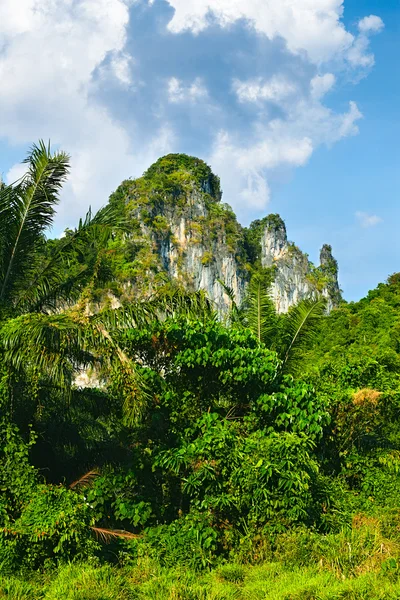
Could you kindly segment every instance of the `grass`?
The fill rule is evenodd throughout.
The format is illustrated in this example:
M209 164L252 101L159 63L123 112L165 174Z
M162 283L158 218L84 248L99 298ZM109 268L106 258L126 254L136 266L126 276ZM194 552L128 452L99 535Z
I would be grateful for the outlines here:
M95 566L88 564L78 564L63 566L52 578L27 582L11 576L0 578L0 600L169 600L367 600L398 600L400 596L400 579L384 573L367 573L351 578L339 578L333 573L318 566L289 568L280 563L268 563L258 566L226 565L214 571L201 574L182 569L164 569L145 561L134 567L119 568L108 566Z
M55 570L28 576L0 576L0 600L342 600L400 600L400 514L397 509L379 519L361 514L355 515L352 527L333 534L321 535L302 528L279 536L273 553L267 549L262 554L258 544L256 550L258 564L243 564L243 560L254 560L250 545L246 547L241 561L222 564L210 571L196 572L185 566L167 568L145 553L134 564L127 554L121 554L121 560L129 561L119 567L101 563L95 558L91 562L67 564Z

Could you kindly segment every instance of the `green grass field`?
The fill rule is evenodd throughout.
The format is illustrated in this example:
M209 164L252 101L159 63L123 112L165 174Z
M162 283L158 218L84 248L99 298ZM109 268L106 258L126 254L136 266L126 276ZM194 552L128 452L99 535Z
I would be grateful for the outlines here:
M147 560L134 567L120 569L109 566L96 567L89 564L81 564L65 566L52 576L47 575L28 582L15 577L4 577L0 579L0 598L18 600L129 600L133 599L154 600L334 600L338 599L359 600L395 600L400 598L400 581L387 574L366 573L352 578L337 577L332 573L319 567L295 568L291 569L283 567L281 563L269 563L259 566L246 567L241 565L228 564L214 571L200 574L183 569L160 569Z

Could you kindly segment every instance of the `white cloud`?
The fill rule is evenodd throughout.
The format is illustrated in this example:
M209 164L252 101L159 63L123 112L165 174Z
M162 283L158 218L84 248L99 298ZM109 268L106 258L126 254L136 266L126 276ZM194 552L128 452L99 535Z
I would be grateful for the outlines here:
M233 80L233 88L238 98L239 102L251 102L268 101L277 103L296 92L296 86L285 78L276 74L270 80L265 80L261 77L248 81Z
M352 66L357 67L369 68L375 65L375 58L373 54L369 52L370 41L369 36L378 33L383 30L384 24L381 18L375 15L371 15L362 19L358 23L358 28L360 33L355 39L353 44L348 53L348 60Z
M185 86L182 81L174 77L173 77L168 80L168 98L169 102L174 103L195 102L207 99L208 93L206 88L201 78L197 78L189 85Z
M106 201L108 195L141 161L132 147L132 140L120 124L114 121L107 109L99 104L90 96L94 75L105 59L109 58L108 76L116 78L123 85L130 85L129 56L124 52L130 0L81 0L77 3L70 0L2 0L0 4L0 35L4 45L0 49L0 115L0 136L15 144L27 144L40 138L49 139L70 153L72 158L72 171L63 196L63 202L59 210L58 223L72 225L91 203L96 209ZM9 178L16 172L13 168Z
M286 42L288 48L294 55L305 51L312 62L319 64L337 58L345 58L347 53L358 40L345 27L341 20L343 13L343 0L273 0L167 0L174 9L175 13L169 25L170 30L176 33L189 29L198 34L210 24L210 14L216 19L222 27L226 27L243 18L259 32L265 34L270 40L281 36ZM364 34L381 30L384 24L379 17L372 15L359 21L359 29ZM360 57L359 65L364 66L364 60Z
M369 68L374 66L375 62L375 58L372 53L368 53L368 49L370 44L369 39L366 35L362 34L357 37L353 45L350 49L347 56L348 60L352 66L357 67Z
M130 68L133 61L131 56L122 52L118 52L112 57L111 64L111 71L122 85L127 86L131 85L132 81Z
M357 122L362 115L353 101L346 112L338 114L323 104L324 96L337 84L336 75L346 62L357 69L372 66L374 58L369 49L369 36L383 29L383 22L372 14L359 22L357 37L347 31L342 22L343 0L179 0L167 0L176 11L168 26L175 34L187 30L197 33L208 26L210 15L225 28L242 18L257 32L272 40L277 37L285 39L289 53L277 45L277 54L262 77L263 69L250 69L247 79L238 79L233 57L225 64L232 74L231 82L215 96L206 71L201 78L193 66L192 78L179 74L156 88L156 103L149 103L130 119L128 127L112 118L109 108L96 101L96 94L104 83L118 84L118 90L132 94L150 87L150 79L160 81L151 70L136 81L132 76L132 68L140 65L140 57L130 57L126 44L130 0L0 0L0 136L13 144L27 144L43 136L72 154L72 171L59 212L59 223L73 225L91 203L95 208L104 203L109 193L126 176L139 174L161 154L180 149L178 133L169 121L172 105L178 105L181 118L186 108L201 113L203 154L207 153L206 144L210 147L208 161L221 177L226 198L236 207L265 208L270 196L270 179L275 169L303 167L321 144L329 145L358 132ZM140 129L138 121L151 123L152 135L143 143L143 133L136 147L135 128ZM235 92L225 104L220 95ZM20 173L19 167L10 170L9 179ZM164 125L157 132L157 119L163 119ZM234 99L234 109L227 106ZM157 2L151 10L158 11Z
M383 30L384 26L384 23L381 18L375 15L371 15L363 18L359 21L358 26L359 30L363 33L377 33Z
M378 224L383 222L382 218L376 215L371 215L365 212L358 211L355 216L357 220L361 227L366 228L372 227L378 225Z
M5 182L7 185L12 184L18 181L19 180L27 173L28 167L25 163L20 163L15 165L7 172L5 179Z
M238 212L244 207L250 210L258 210L265 209L270 199L270 190L268 179L276 169L287 169L305 166L315 150L322 144L330 145L344 138L358 133L357 122L362 116L355 103L351 102L348 111L342 114L337 114L311 97L299 96L295 101L291 100L281 107L286 111L284 116L265 123L258 121L247 144L225 131L220 131L217 137L208 161L221 177L226 197Z
M313 78L310 83L310 87L311 95L314 99L320 99L328 93L332 88L335 84L336 80L335 76L331 73L327 73L323 75L318 75Z
M287 50L296 57L284 76L280 71L279 60L275 62L275 72L267 78L260 76L246 80L233 79L232 87L240 104L252 104L259 110L250 126L246 141L228 131L220 132L208 160L219 173L228 198L237 210L243 205L260 209L267 205L270 195L269 179L274 169L303 166L320 144L330 145L344 138L358 133L357 122L362 116L355 102L349 102L349 110L339 115L323 104L323 98L337 84L334 72L325 72L324 65L341 70L345 64L358 71L373 66L375 57L369 51L369 35L382 29L383 23L379 17L372 15L359 21L357 36L346 30L342 20L344 8L343 0L243 0L167 0L175 10L169 25L170 31L177 34L186 30L198 34L216 21L225 29L241 19L269 39L282 38L286 43ZM269 102L281 111L278 119L265 110ZM314 76L310 70L299 68L300 59L315 65Z

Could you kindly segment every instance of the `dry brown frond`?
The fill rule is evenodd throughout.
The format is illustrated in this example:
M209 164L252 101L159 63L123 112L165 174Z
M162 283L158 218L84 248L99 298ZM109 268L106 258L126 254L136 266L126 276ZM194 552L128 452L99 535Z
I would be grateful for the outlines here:
M104 528L94 527L90 527L95 533L98 538L105 543L110 543L113 539L117 538L124 539L135 539L141 537L140 535L129 532L122 530L113 530Z
M378 403L379 398L383 393L373 389L365 388L353 394L353 404L359 406L363 405L368 404L376 406Z
M82 476L82 477L70 484L69 489L73 489L81 487L86 487L91 484L94 478L99 475L99 471L97 469L93 469Z

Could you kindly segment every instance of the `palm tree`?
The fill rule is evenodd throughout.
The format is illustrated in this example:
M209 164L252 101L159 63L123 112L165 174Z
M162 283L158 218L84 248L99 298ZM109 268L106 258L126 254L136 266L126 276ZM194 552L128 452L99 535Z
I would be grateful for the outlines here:
M91 364L119 361L125 384L130 383L131 395L143 396L134 366L119 347L111 332L120 325L135 326L146 314L144 307L133 307L115 312L105 310L93 315L87 311L87 292L96 276L96 267L88 274L86 266L71 275L67 275L66 264L81 245L97 235L104 246L114 230L120 226L109 206L92 217L90 210L85 220L80 222L78 228L56 244L49 253L44 235L53 222L60 192L69 172L69 156L63 152L52 153L50 147L42 141L33 146L24 162L28 166L25 175L15 183L1 188L0 193L0 345L2 357L11 378L22 371L31 378L35 374L68 394L77 372Z
M100 263L110 237L118 230L126 230L126 223L110 204L92 217L90 209L85 220L49 249L44 235L53 222L60 192L69 172L69 156L63 152L52 153L50 147L41 141L33 146L24 162L27 166L26 174L17 182L0 188L0 355L7 367L10 381L21 375L31 381L43 381L62 391L68 398L77 373L91 365L102 375L116 374L129 419L134 420L139 416L147 398L146 391L134 360L129 359L117 342L122 329L145 326L148 320L178 313L214 315L210 304L202 294L186 294L178 289L169 289L143 301L134 301L115 310L105 306L93 313L90 309L91 294L96 282ZM71 273L70 264L77 250L92 258Z
M326 313L326 301L322 296L306 299L290 309L286 314L277 314L271 296L271 281L269 273L258 272L253 274L249 286L246 300L242 309L238 308L229 289L224 288L231 300L231 311L232 319L251 329L255 334L260 342L264 343L268 348L276 351L281 361L280 374L297 373L301 366L303 358L318 332L320 322Z
M40 269L39 259L44 243L44 233L52 225L59 192L69 172L69 156L62 151L51 155L50 148L41 141L38 145L34 145L24 162L27 166L27 173L16 183L3 187L0 191L0 306L2 311L11 314L24 310L21 306L26 305L26 299L33 293L38 299L45 284L50 285L49 276L54 279L54 271L50 271L51 265L47 265L47 269Z

